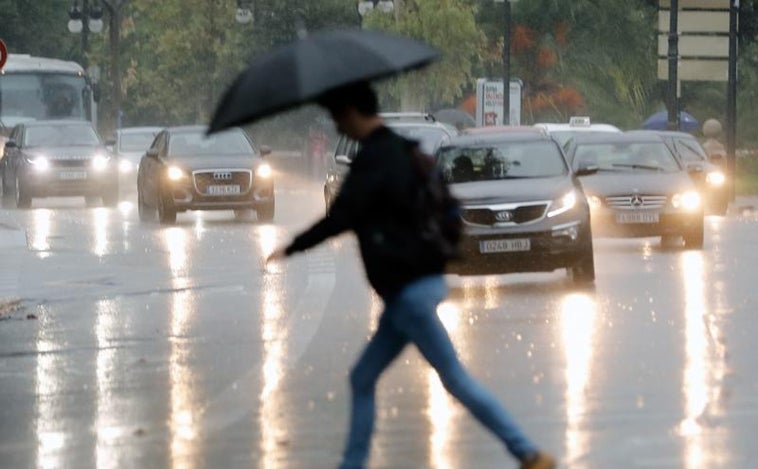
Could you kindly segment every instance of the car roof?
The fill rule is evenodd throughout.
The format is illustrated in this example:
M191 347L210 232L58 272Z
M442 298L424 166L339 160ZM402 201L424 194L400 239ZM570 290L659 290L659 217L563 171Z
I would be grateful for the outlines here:
M447 146L451 146L456 145L460 146L465 145L474 145L490 143L509 142L520 142L539 141L554 142L549 136L541 132L529 131L510 131L512 132L495 133L463 134L452 139Z
M462 133L472 135L484 135L509 133L534 133L545 134L544 130L540 128L529 126L490 126L486 127L477 127L465 129Z
M122 134L136 133L155 132L159 132L164 129L163 127L151 126L144 126L140 127L128 127L122 128L117 130L117 133Z
M662 143L663 139L660 135L654 132L646 132L637 131L633 132L618 133L610 132L601 132L579 133L572 138L577 144L586 143Z
M533 126L547 130L549 132L563 131L586 132L622 132L619 128L610 124L591 124L587 126L573 125L566 123L538 123Z
M29 121L18 124L18 125L26 127L51 126L50 125L56 126L57 125L79 125L93 127L92 123L88 121L84 120L72 120L61 119L57 120L39 120Z

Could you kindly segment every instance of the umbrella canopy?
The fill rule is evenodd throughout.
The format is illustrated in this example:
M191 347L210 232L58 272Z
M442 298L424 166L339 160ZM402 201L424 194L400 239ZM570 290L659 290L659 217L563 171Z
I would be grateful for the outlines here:
M439 53L430 46L412 39L374 31L360 30L342 30L315 34L274 50L257 59L242 73L225 93L219 104L209 127L209 132L214 132L253 121L314 100L325 93L345 85L388 77L405 71L424 67L439 58Z
M668 130L668 111L661 111L652 115L642 124L642 128L646 130ZM680 130L687 132L692 132L697 131L700 127L700 123L690 114L681 110L679 115L680 125L679 131Z
M468 113L462 110L453 108L443 109L434 113L433 115L437 121L449 124L460 129L475 127L476 123L475 119Z

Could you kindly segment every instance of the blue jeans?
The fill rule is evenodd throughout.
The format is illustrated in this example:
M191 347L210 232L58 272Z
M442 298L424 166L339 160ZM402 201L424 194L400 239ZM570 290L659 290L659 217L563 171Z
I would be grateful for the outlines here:
M513 456L520 460L536 452L536 448L521 431L505 410L491 394L470 377L460 362L447 333L436 313L436 308L446 295L447 291L443 276L430 276L418 280L404 287L399 293L384 299L385 307L376 332L363 352L350 375L350 383L352 391L352 410L349 434L340 469L363 468L368 457L375 416L375 395L376 383L382 373L409 343L414 343L426 360L434 367L446 389L471 412L476 419L500 439Z

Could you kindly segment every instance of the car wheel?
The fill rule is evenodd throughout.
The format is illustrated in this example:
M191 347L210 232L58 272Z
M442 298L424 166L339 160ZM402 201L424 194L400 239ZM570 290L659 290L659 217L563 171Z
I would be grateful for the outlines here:
M581 285L586 285L594 283L595 276L594 253L592 243L590 242L579 259L572 265L568 269L571 280L574 284Z
M235 209L234 212L235 219L238 221L250 221L253 219L253 215L255 211L251 209Z
M15 202L16 208L21 209L29 209L31 206L32 198L27 189L23 185L18 177L16 177L15 182Z
M138 199L137 203L138 207L138 214L140 222L151 222L155 221L156 217L156 209L147 205L142 194L142 191L138 189Z
M686 232L682 236L684 241L684 245L686 249L702 249L704 244L704 224L701 220L697 225Z
M158 218L160 223L166 225L170 225L176 223L177 212L173 202L168 195L161 192L158 202Z
M275 211L275 202L276 201L272 200L265 204L259 206L256 208L258 220L264 222L270 222L274 219Z

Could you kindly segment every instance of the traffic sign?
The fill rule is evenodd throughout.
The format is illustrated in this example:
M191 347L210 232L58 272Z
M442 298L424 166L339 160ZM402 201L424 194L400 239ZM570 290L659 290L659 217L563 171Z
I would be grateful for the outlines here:
M8 57L8 51L7 47L5 43L1 38L0 41L0 70L2 69L6 62Z

